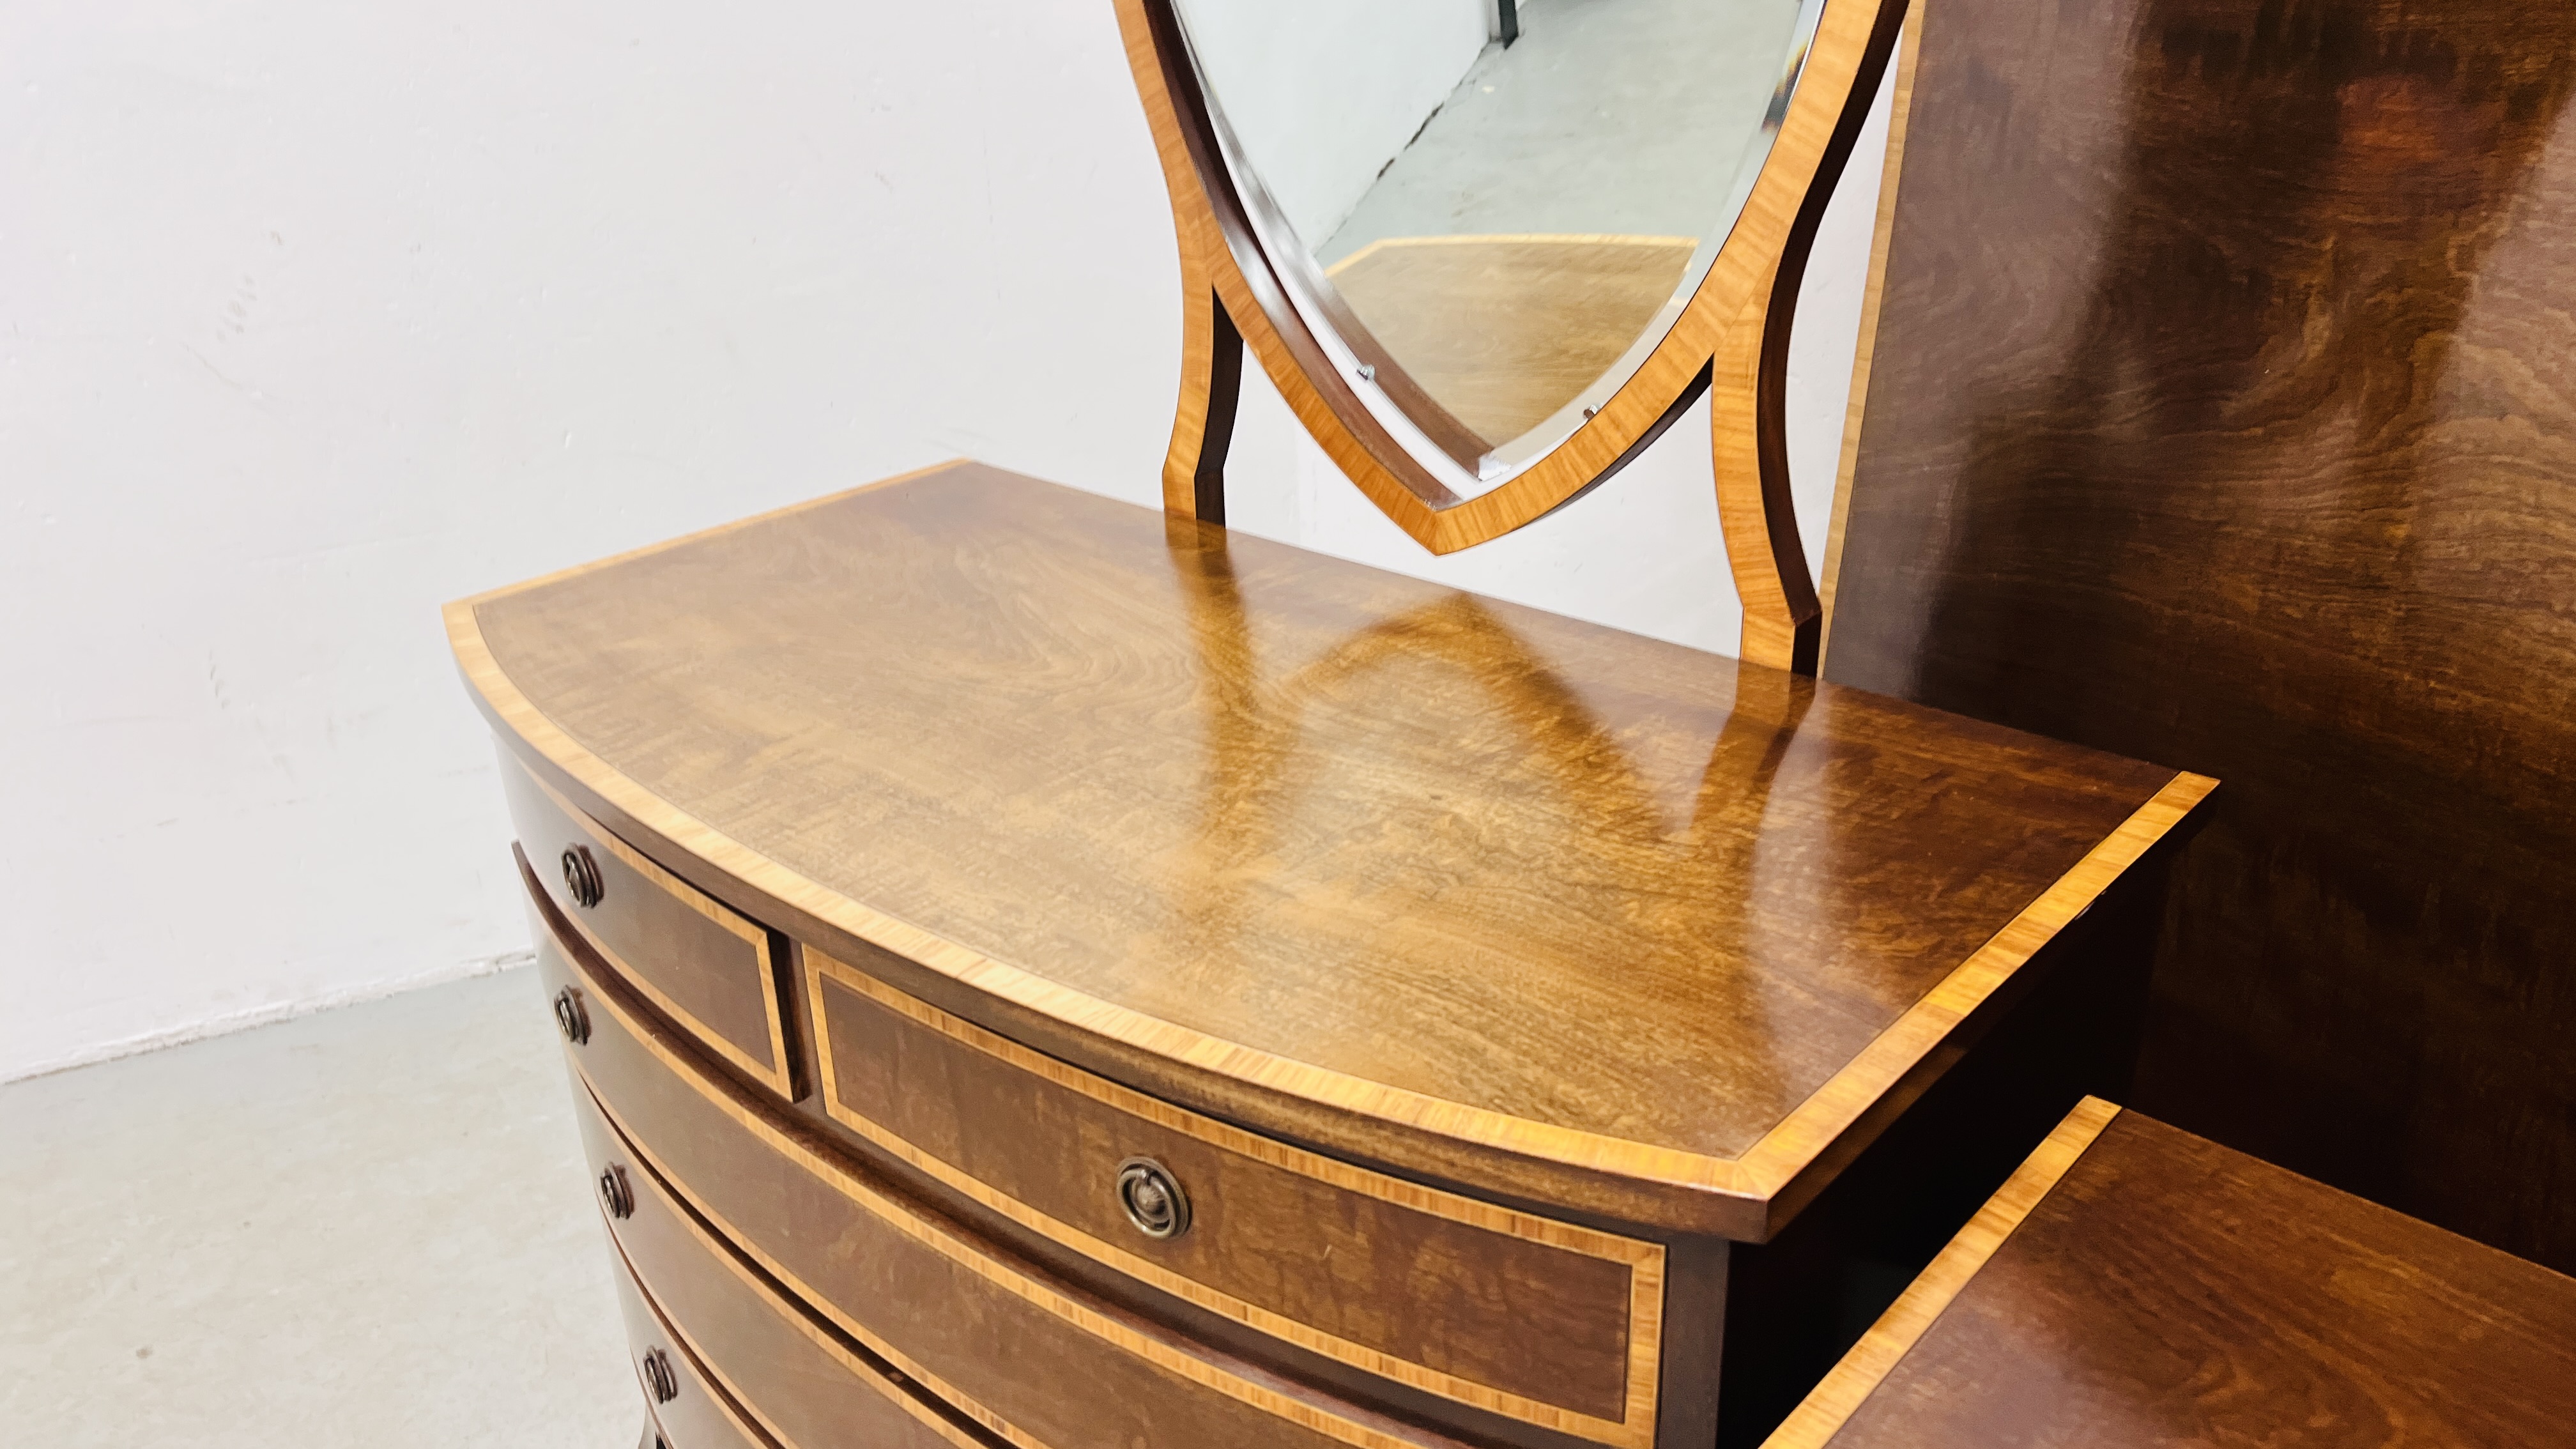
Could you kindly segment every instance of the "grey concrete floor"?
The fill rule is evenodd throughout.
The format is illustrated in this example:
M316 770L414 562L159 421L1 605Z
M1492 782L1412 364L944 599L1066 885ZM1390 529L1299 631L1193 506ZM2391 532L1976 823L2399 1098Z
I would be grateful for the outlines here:
M559 1052L534 972L521 969L0 1088L0 1438L14 1449L323 1445L629 1449L644 1418L618 1320L604 1232L592 1204Z

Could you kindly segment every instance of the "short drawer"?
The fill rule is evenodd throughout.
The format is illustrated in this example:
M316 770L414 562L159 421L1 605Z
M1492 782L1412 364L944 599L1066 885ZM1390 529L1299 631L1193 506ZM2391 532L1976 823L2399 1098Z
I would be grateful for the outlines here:
M576 1089L577 1115L594 1172L617 1175L628 1195L605 1205L624 1268L641 1288L641 1298L630 1304L630 1331L640 1312L646 1336L637 1338L639 1357L661 1346L672 1374L673 1397L662 1400L647 1366L640 1369L662 1425L674 1438L671 1449L720 1449L772 1439L792 1449L984 1449L983 1441L898 1385L798 1308L776 1296L725 1244L679 1208L583 1091ZM757 1433L732 1418L734 1405L760 1422ZM690 1381L696 1371L715 1382Z
M632 1155L639 1182L656 1181L689 1209L653 1221L703 1220L702 1244L722 1239L865 1350L969 1417L1027 1449L1207 1449L1332 1449L1454 1449L1455 1441L1360 1408L1241 1363L1102 1302L1020 1260L820 1143L690 1057L685 1041L661 1028L544 938L538 956L550 990L575 992L585 1024L571 1060ZM642 1209L619 1233L644 1282L724 1374L735 1326L701 1328L696 1306L670 1296L657 1275L673 1250L644 1239ZM765 1416L769 1400L760 1385L742 1383L740 1398Z
M615 1276L637 1376L666 1449L775 1449L771 1440L746 1424L723 1391L712 1386L708 1374L656 1310L650 1306L620 1254ZM600 1143L585 1121L585 1138L597 1170L606 1172L615 1155L602 1153Z
M803 953L822 1103L831 1119L974 1200L1086 1256L1302 1348L1483 1409L1611 1445L1648 1446L1654 1437L1664 1262L1663 1247L1492 1206L1304 1152L1137 1093L983 1030L809 948ZM1186 1217L1132 1213L1123 1191L1139 1172L1161 1175L1153 1188Z
M638 853L505 754L502 771L515 830L539 886L579 935L650 1002L724 1059L787 1098L795 1096L772 934Z

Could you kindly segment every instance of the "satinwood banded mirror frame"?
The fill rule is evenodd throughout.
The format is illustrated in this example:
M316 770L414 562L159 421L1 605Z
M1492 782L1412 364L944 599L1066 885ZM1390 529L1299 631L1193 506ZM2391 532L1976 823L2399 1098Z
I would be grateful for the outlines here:
M1791 503L1786 455L1785 388L1789 336L1808 249L1893 52L1907 0L1821 0L1803 54L1792 57L1770 149L1696 289L1642 362L1558 442L1487 490L1462 496L1360 396L1363 376L1404 403L1402 370L1313 323L1288 292L1289 264L1229 165L1214 107L1205 92L1173 0L1115 0L1124 42L1171 195L1183 286L1182 382L1162 483L1167 512L1219 525L1225 522L1225 466L1247 347L1292 410L1336 465L1400 528L1436 555L1473 547L1544 517L1616 474L1707 392L1721 529L1743 613L1742 658L1807 674L1815 669L1822 612ZM1365 374L1335 361L1346 351L1372 364Z

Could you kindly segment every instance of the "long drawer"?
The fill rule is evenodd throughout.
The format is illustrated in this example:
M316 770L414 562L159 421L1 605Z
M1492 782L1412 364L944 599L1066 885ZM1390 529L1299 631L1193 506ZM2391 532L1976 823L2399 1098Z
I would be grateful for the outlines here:
M1500 1208L1304 1152L1143 1095L990 1033L808 947L803 957L822 1104L832 1120L984 1205L1079 1252L1210 1310L1356 1367L1504 1415L1614 1445L1652 1444L1664 1265L1663 1247Z
M980 1441L884 1374L767 1285L715 1235L691 1219L583 1091L576 1090L577 1114L594 1172L620 1175L629 1195L606 1209L623 1262L641 1286L648 1323L671 1334L680 1353L664 1353L679 1382L672 1398L662 1401L647 1376L647 1391L668 1430L683 1431L683 1421L670 1412L703 1401L706 1410L685 1417L693 1429L725 1416L727 1398L760 1423L760 1431L790 1449L979 1449ZM723 1394L684 1381L700 1365ZM699 1449L675 1441L671 1449Z
M774 943L768 930L708 896L638 852L505 754L501 771L514 827L538 885L576 933L663 1013L695 1035L704 1046L782 1096L794 1097L792 1054L787 1042Z
M1233 1449L1449 1449L1455 1441L1359 1408L1218 1355L1050 1277L813 1142L693 1058L683 1039L652 1023L542 934L538 958L550 991L574 993L584 1017L583 1039L569 1049L577 1071L649 1180L666 1187L691 1216L857 1343L954 1407L1025 1449L1201 1449L1214 1444ZM676 1324L712 1347L739 1332L734 1324L701 1330L692 1307L661 1294L656 1265L669 1255L626 1230L619 1239ZM771 1412L761 1387L744 1383L739 1397L756 1414ZM709 1365L727 1368L720 1349Z
M647 1299L620 1254L615 1278L637 1375L665 1449L776 1449L772 1441L745 1423L724 1392L714 1386L707 1371ZM595 1170L614 1171L614 1154L604 1154L590 1127L595 1110L585 1111L585 1142L591 1149Z

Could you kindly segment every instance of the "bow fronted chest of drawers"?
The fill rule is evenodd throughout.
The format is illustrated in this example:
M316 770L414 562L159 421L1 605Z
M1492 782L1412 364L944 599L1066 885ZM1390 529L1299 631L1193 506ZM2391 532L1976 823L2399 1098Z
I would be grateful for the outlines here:
M1417 581L964 463L927 471L452 606L448 627L469 686L495 728L547 995L564 1043L655 1435L675 1449L904 1445L1650 1448L1758 1441L2086 1091L2116 1090L2131 1050L2165 858L2212 782Z

